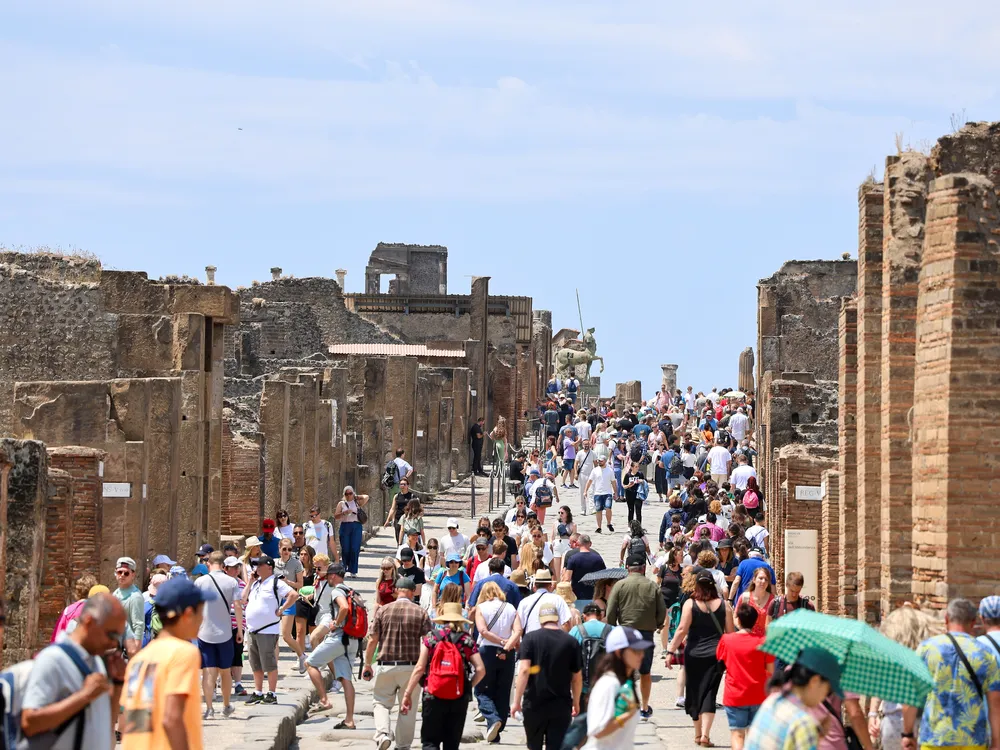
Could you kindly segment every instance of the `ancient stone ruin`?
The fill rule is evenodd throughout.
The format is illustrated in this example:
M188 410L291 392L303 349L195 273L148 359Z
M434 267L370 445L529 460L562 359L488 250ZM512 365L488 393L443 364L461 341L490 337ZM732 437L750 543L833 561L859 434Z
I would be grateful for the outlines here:
M824 610L876 621L904 600L916 600L938 609L956 595L976 599L996 592L1000 577L981 549L992 547L1000 532L991 504L1000 468L996 447L1000 440L995 393L1000 380L1000 219L997 194L1000 177L1000 123L972 123L940 139L929 154L907 151L887 158L883 183L868 179L859 189L859 248L856 262L790 263L759 286L758 382L760 391L758 432L777 567L783 573L783 539L789 530L817 531L820 578L819 602ZM798 493L810 499L794 500L801 484L819 488Z

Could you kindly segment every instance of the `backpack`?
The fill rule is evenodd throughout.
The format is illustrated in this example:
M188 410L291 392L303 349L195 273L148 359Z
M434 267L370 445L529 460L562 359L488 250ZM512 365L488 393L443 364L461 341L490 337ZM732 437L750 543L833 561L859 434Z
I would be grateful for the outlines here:
M426 691L436 698L454 700L463 696L465 688L465 679L466 671L463 657L457 645L448 637L443 638L432 633L431 638L434 644L433 654L431 658L425 687Z
M3 708L2 747L12 749L24 745L25 739L21 729L21 710L28 679L34 664L34 660L25 660L9 667L0 673L0 691L2 691L4 704ZM87 707L85 707L51 731L36 737L35 742L51 738L54 745L71 724L76 723L73 750L82 750ZM59 643L48 647L62 649L76 666L85 680L92 671L75 650L67 644Z
M677 452L669 462L668 472L671 477L676 477L680 476L683 470L683 461L681 457Z
M647 555L646 542L640 537L632 537L629 541L628 552L628 556L635 554L640 554L645 558Z
M682 612L682 606L680 602L676 602L670 606L667 617L668 627L668 638L672 638L680 623Z
M386 464L380 484L383 489L388 490L397 484L398 472L398 467L394 460Z
M144 647L154 638L153 619L154 611L154 606L152 602L144 602L144 626L141 641L141 646Z
M613 627L606 623L598 636L590 636L582 624L580 628L581 633L584 637L581 643L583 681L584 689L590 689L590 675L595 667L597 658L606 653L606 639Z
M548 506L552 504L553 497L551 488L544 482L547 480L538 480L543 483L539 485L535 491L535 502L536 506Z
M566 382L566 390L570 393L575 393L578 389L578 385L576 380L572 378Z
M748 545L750 551L758 551L766 560L767 556L767 552L760 543L760 535L756 534L752 537L747 537Z
M363 599L357 591L343 586L347 593L348 614L343 626L344 634L349 637L359 639L365 638L368 632L368 612Z
M638 463L642 461L644 453L641 443L636 442L630 450L629 456L630 460L634 463Z
M746 490L743 495L742 499L742 503L746 509L755 509L759 507L759 496L754 490Z

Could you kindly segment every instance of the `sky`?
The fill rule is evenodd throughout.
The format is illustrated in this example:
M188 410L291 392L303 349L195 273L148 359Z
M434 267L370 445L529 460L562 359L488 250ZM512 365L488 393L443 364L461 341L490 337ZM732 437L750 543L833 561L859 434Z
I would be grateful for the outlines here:
M107 267L203 277L206 264L218 266L217 282L235 287L268 278L271 265L302 278L348 269L346 292L363 292L364 264L378 241L447 245L450 293L468 293L471 275L491 276L491 293L533 296L535 308L552 310L554 328L578 327L575 290L606 362L602 392L625 380L640 379L650 396L661 380L660 363L678 363L678 386L735 386L739 352L756 342L756 283L789 259L837 258L857 250L857 186L902 143L926 150L957 121L998 119L1000 17L992 3L914 0L684 4L653 2L421 0L173 0L169 2L6 0L0 7L0 246L78 249L95 253Z

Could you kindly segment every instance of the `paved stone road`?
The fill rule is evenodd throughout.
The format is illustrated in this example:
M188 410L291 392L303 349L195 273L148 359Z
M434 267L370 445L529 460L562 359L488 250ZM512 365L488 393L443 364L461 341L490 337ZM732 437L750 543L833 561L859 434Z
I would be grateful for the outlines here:
M695 748L692 725L684 711L673 706L676 695L676 672L668 672L660 657L659 637L657 634L657 658L654 665L651 705L655 708L652 720L639 726L636 746L647 748ZM331 715L311 718L299 725L297 747L301 750L320 750L333 747L374 747L371 690L370 683L357 682L356 731L331 729L343 714L343 699L338 695L331 696L336 710ZM428 508L426 526L429 535L443 535L447 517L452 514L459 518L462 532L468 535L475 527L476 521L470 517L470 491L467 480L451 491L438 496ZM616 534L593 534L596 524L592 515L581 517L578 512L580 507L579 489L560 489L562 504L569 505L581 530L592 535L595 549L602 554L609 566L617 564L626 515L624 503L615 507ZM374 580L382 557L395 551L391 536L383 531L367 544L362 555L360 576L355 583L369 601L374 598ZM519 722L511 720L502 738L502 746L525 747L525 737ZM655 536L664 507L654 501L645 507L645 521L651 537ZM729 734L721 707L712 734L713 741L720 747L729 746ZM471 710L465 728L466 746L472 747L481 735L481 725L473 723ZM500 511L486 512L486 498L481 490L485 479L477 479L477 518L482 515L497 516Z

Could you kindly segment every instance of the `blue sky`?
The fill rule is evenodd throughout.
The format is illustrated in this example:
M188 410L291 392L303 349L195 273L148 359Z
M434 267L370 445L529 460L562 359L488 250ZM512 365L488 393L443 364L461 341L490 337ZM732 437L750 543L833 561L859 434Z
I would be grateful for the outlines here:
M679 383L702 389L735 384L738 353L756 340L755 283L792 258L835 258L857 247L856 185L894 149L894 135L922 148L950 129L950 115L964 111L968 120L997 119L1000 24L993 4L912 2L765 3L547 2L266 0L144 2L8 0L0 8L0 145L0 245L77 247L96 253L110 267L202 276L205 264L218 266L218 282L236 286L267 278L273 264L296 276L325 275L347 268L347 291L362 291L365 259L378 241L448 245L451 292L465 292L471 275L491 275L493 293L533 296L536 308L552 309L555 327L577 327L575 288L607 362L605 393L615 381L638 378L653 392L662 362L679 363Z

